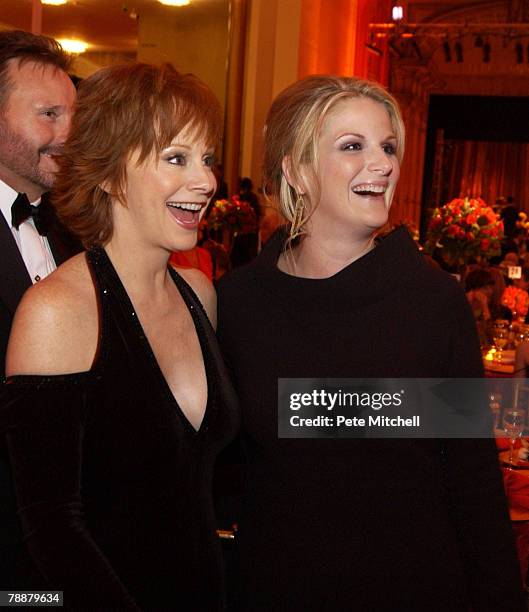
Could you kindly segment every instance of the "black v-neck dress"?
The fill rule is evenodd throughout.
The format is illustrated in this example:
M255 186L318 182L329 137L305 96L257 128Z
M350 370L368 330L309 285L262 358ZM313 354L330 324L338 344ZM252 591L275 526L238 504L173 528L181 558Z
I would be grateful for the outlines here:
M197 432L180 409L160 369L129 298L105 251L99 247L86 253L100 303L100 331L98 355L90 372L53 376L15 376L8 379L3 390L0 418L1 429L6 433L23 532L38 573L28 579L29 585L63 590L66 608L108 610L166 609L210 611L222 608L221 554L216 534L212 500L212 472L216 454L234 437L238 424L237 402L227 377L211 326L199 300L187 283L171 268L170 273L191 314L200 341L207 375L208 401L202 424Z

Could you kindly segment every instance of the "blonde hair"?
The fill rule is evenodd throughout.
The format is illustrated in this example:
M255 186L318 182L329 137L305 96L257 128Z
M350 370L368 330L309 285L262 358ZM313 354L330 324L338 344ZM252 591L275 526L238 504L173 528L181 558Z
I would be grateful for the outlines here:
M308 170L315 200L318 201L320 188L317 178L317 147L320 129L329 112L341 101L353 98L368 98L385 105L397 140L396 153L400 162L404 154L405 130L398 104L394 97L378 83L354 77L346 77L330 75L312 75L300 80L283 90L274 100L269 111L265 125L263 175L264 191L267 196L278 197L281 214L290 222L292 230L289 242L304 233L303 228L312 211L302 210L302 219L296 218L296 203L300 195L292 185L306 184ZM283 161L288 157L289 182L283 169ZM302 167L305 174L301 174Z

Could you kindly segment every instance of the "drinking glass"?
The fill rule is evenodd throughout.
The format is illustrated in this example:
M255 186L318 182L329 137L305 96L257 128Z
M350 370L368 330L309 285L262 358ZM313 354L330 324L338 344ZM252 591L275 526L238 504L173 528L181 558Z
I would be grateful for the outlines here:
M494 335L493 339L497 350L498 362L501 363L502 359L502 352L507 344L508 340L508 331L503 328L496 327L494 330Z
M520 437L524 429L525 415L520 409L514 408L504 411L503 423L504 429L510 440L509 469L512 469L513 461L514 445L517 438Z
M502 397L501 393L493 391L489 393L489 408L493 415L494 420L493 431L495 431L499 428L499 424L501 405Z

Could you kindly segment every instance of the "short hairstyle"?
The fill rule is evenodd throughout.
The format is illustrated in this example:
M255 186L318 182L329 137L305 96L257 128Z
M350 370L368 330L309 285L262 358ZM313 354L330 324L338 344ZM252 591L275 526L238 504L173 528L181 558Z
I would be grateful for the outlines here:
M123 203L123 188L126 177L126 165L131 154L138 150L140 164L152 153L157 153L169 146L177 134L186 129L191 129L191 135L203 138L209 146L218 146L221 133L221 116L220 105L211 90L194 75L178 73L169 63L159 67L143 63L131 63L103 68L80 83L76 108L70 133L59 161L59 171L56 179L54 202L59 217L68 228L79 237L86 247L106 244L113 233L112 198L116 198Z
M4 105L8 98L11 85L8 72L10 65L17 60L20 64L31 62L43 65L50 65L67 72L72 58L66 53L58 42L52 38L42 35L38 35L19 30L0 31L0 110Z
M263 179L265 195L279 198L280 210L287 220L292 223L298 195L288 182L282 168L283 159L288 156L290 160L289 166L292 182L302 184L301 165L308 169L316 194L319 198L319 185L317 181L317 146L320 130L325 119L329 113L340 101L357 98L369 98L384 105L388 113L397 141L397 156L400 162L404 154L405 129L397 101L378 83L358 78L329 75L312 75L298 81L283 90L274 100L268 114L265 126L264 141ZM305 214L301 226L309 217Z

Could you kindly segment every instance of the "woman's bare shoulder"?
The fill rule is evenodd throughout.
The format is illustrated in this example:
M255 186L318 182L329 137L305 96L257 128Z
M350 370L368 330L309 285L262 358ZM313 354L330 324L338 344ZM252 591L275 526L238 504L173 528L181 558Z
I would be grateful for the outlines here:
M216 291L211 282L205 274L198 269L190 268L175 268L177 271L191 287L197 295L201 302L213 326L216 327L217 313L217 306Z
M43 280L33 286L26 292L17 309L11 332L7 355L6 369L7 375L24 374L53 374L70 373L88 370L91 366L97 347L98 333L98 308L96 294L84 252L72 258Z

